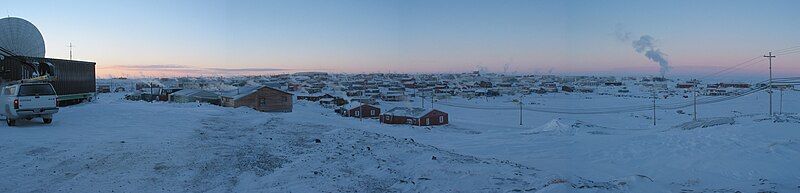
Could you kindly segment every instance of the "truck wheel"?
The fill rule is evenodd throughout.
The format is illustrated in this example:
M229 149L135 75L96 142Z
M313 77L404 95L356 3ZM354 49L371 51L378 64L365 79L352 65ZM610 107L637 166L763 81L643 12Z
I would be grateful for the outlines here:
M43 118L43 122L46 124L48 124L52 123L52 118Z
M16 124L16 120L8 118L7 119L7 125L10 126L15 126Z

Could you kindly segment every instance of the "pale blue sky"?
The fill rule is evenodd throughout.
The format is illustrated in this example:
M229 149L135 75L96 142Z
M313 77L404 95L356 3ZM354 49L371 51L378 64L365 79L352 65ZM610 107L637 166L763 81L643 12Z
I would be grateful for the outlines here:
M112 69L118 66L170 65L203 68L262 68L320 70L353 72L460 72L473 70L482 65L493 71L502 71L508 63L509 71L530 72L590 73L597 71L657 73L656 65L632 49L629 42L618 41L613 34L619 26L636 36L651 35L675 68L673 74L705 67L728 66L770 50L800 45L800 1L544 1L355 1L333 0L260 1L146 0L126 1L106 0L102 1L3 1L4 14L29 20L41 30L46 41L48 57L68 58L68 43L75 43L75 58L82 60L96 61L100 68ZM777 58L775 66L794 70L789 72L800 73L797 55ZM752 73L762 73L756 65Z

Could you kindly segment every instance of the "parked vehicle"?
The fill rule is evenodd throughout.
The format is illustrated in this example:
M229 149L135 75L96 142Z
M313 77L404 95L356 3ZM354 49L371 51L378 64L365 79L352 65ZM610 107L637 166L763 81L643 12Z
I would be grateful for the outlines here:
M42 118L44 123L47 124L52 123L53 115L58 112L57 101L57 95L55 90L51 84L47 83L19 83L3 87L2 92L0 92L0 108L2 108L1 114L6 117L7 123L10 127L16 125L16 121L20 119L25 119L30 120L34 118Z

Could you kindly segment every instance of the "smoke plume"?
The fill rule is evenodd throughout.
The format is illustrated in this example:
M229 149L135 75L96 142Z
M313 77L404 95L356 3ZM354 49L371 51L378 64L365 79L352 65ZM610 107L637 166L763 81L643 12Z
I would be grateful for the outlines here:
M655 39L651 36L647 35L643 35L637 40L632 41L632 45L636 52L644 54L644 56L658 64L660 68L660 73L662 77L671 69L668 61L666 58L666 54L661 51L655 44ZM627 42L631 40L632 33L626 30L620 23L615 26L615 32L614 34L619 41L623 42Z
M662 77L670 70L669 62L666 58L666 55L657 48L654 43L654 38L648 35L643 35L639 39L632 42L634 49L639 53L643 53L646 57L652 61L657 62L660 67L660 73Z
M631 34L631 32L627 31L622 24L616 24L615 27L615 35L617 39L618 40L622 42L626 42L630 40Z

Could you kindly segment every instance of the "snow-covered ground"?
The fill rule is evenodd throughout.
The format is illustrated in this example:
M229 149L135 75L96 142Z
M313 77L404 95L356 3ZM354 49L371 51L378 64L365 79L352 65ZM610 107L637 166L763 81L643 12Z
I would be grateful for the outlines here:
M652 126L652 111L629 113L589 115L575 115L523 112L523 125L519 126L519 111L470 109L437 105L433 106L450 114L450 126L420 127L379 124L377 120L344 118L314 103L296 101L293 113L263 113L243 108L234 109L202 104L151 103L121 100L121 94L103 94L95 102L62 108L50 126L36 122L20 122L18 127L0 126L0 192L348 192L507 192L511 191L546 192L799 192L800 185L800 120L796 114L783 115L778 123L765 119L766 99L763 94L700 107L698 117L709 123L689 123L691 115L678 113L674 110L657 110L657 126ZM558 94L523 98L526 104L554 107L600 107L617 104L650 104L648 99ZM487 99L449 99L451 103L484 105L510 105L512 97ZM784 112L795 112L800 106L797 93L791 92L784 96ZM382 107L422 105L418 101L405 103L384 103ZM659 102L687 100L676 96Z
M519 112L514 110L491 110L469 109L440 105L435 107L451 114L451 125L443 128L432 127L430 131L419 128L397 127L392 130L378 130L394 136L416 138L421 142L459 153L478 156L505 159L544 170L601 181L607 181L627 176L644 175L655 181L650 188L673 192L689 191L700 192L754 192L761 191L800 192L800 131L800 117L793 113L800 107L800 101L794 100L799 96L796 92L786 93L783 103L784 114L777 123L766 119L768 99L765 92L719 103L698 106L698 119L710 127L692 127L685 129L681 127L692 120L692 115L679 113L675 110L657 110L657 125L653 126L651 110L631 113L578 115L523 112L523 125L519 126ZM542 96L527 96L523 99L526 103L546 107L601 107L652 104L652 100L644 98L622 98L610 96L553 94ZM486 106L510 106L512 97L491 99L449 99L453 103ZM659 99L658 104L691 101L683 97L673 97L666 99ZM779 109L776 96L775 112ZM690 107L681 110L691 113Z

